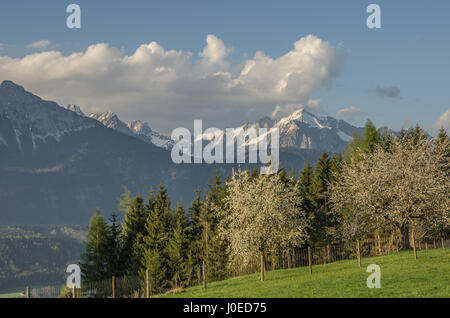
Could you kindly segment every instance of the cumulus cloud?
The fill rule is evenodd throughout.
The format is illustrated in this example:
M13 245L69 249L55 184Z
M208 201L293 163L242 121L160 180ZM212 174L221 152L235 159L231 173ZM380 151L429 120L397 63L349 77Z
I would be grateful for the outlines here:
M438 130L439 129L443 128L447 130L449 130L450 128L450 109L448 109L443 113L441 114L439 118L436 122L434 126L434 128Z
M277 58L273 58L260 51L233 68L227 60L231 50L215 35L207 35L206 45L196 57L190 52L165 49L157 42L141 45L132 55L126 56L118 49L103 43L92 45L82 52L65 55L57 51L47 51L28 55L22 58L0 57L0 80L13 80L33 92L62 104L74 103L81 106L86 113L113 110L126 120L139 118L146 120L155 128L165 132L180 126L190 127L195 119L203 119L208 126L229 127L240 124L245 120L254 120L272 112L276 104L280 110L288 110L296 105L318 106L318 102L311 101L310 97L319 88L330 84L343 70L346 59L346 53L340 44L335 46L311 34L295 42L292 50Z
M51 45L51 41L49 40L40 40L31 43L27 45L27 48L32 49L42 49L47 48Z
M359 120L363 116L365 115L365 112L355 106L349 106L351 107L344 108L337 111L337 117L338 119L342 119L353 123Z
M401 99L400 89L398 87L394 86L377 86L375 90L375 92L378 96L383 97L398 99Z
M319 99L310 99L304 103L294 103L281 105L277 105L271 113L270 117L274 119L279 119L287 116L291 114L297 110L303 108L308 111L317 115L321 115L325 113L324 107L320 104L321 100Z

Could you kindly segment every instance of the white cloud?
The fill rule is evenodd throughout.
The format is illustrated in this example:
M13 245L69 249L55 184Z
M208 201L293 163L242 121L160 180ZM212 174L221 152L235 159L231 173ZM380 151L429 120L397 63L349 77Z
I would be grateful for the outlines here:
M293 103L281 105L277 105L271 113L270 117L274 119L279 119L287 116L291 114L297 110L303 108L308 111L317 115L321 115L325 113L324 107L320 104L320 99L310 99L303 103Z
M337 116L339 119L343 119L353 123L357 121L363 116L365 115L365 112L355 106L349 106L351 107L344 108L337 111Z
M448 130L450 129L450 109L448 109L443 113L441 114L439 118L436 122L434 126L434 128L438 130L441 128Z
M333 79L341 73L345 65L346 55L341 45L334 46L312 35L307 36L294 43L294 48L280 57L273 58L260 51L234 68L225 60L231 51L220 39L213 35L207 35L205 47L195 60L191 52L166 50L156 42L142 45L130 56L124 56L120 50L103 43L92 45L85 51L71 54L66 56L56 50L31 54L22 58L12 58L0 55L0 80L12 80L44 98L54 100L61 104L74 103L81 106L87 113L108 110L114 111L126 120L137 118L147 120L155 128L166 132L178 126L190 127L195 119L203 119L208 126L229 127L240 124L246 120L254 120L271 112L276 104L282 110L288 110L296 105L317 106L318 101L309 101L312 94L320 87L330 85Z
M51 41L49 40L40 40L31 43L27 45L27 48L32 49L43 49L49 47L51 45Z

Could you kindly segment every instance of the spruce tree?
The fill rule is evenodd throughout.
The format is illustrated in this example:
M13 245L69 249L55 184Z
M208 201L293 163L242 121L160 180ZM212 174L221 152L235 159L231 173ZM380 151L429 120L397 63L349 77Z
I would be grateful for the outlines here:
M195 194L195 198L190 207L188 211L188 223L189 231L188 229L189 247L189 254L191 265L192 269L191 275L187 278L191 281L196 280L194 279L200 280L200 275L198 275L202 264L203 259L204 243L202 235L203 231L202 213L203 207L203 203L201 197L201 193L198 189Z
M222 218L219 212L225 209L223 201L226 194L226 186L222 182L220 174L216 170L216 173L213 184L208 184L208 190L205 195L205 200L202 208L201 219L203 227L203 231L202 235L203 239L203 258L206 262L208 280L220 280L227 277L227 266L228 258L227 249L228 243L219 236L218 230L218 226Z
M174 226L171 237L170 237L167 250L168 254L168 261L173 287L183 286L187 279L187 269L186 267L187 263L188 237L188 223L182 203L179 201L176 208L174 216Z
M312 236L314 241L319 241L328 240L326 233L326 228L331 225L331 222L329 214L328 201L328 189L331 178L331 162L327 153L323 152L318 161L314 170L313 186L313 190L315 198L315 203L316 209L313 224L313 231Z
M109 221L111 221L106 226L106 247L105 251L107 260L107 268L108 276L122 276L125 272L126 269L121 259L122 252L121 233L121 228L120 223L118 219L118 215L114 213L111 217Z
M85 246L85 251L82 256L80 266L82 274L82 281L89 283L93 282L97 282L109 277L108 268L108 259L106 251L107 245L107 231L105 222L103 217L98 209L96 209L90 221L88 231L87 240Z
M381 140L380 135L375 126L370 120L367 120L366 124L365 125L362 145L364 152L369 153L373 152L375 148L380 142Z
M300 197L300 206L301 210L307 213L311 217L313 217L316 206L315 204L316 200L313 185L313 168L308 161L304 166L300 173L298 184L298 189Z
M140 260L141 256L137 248L137 241L139 233L145 237L145 226L148 213L144 206L143 199L139 194L132 198L130 196L128 191L122 196L121 205L122 209L125 210L124 222L122 226L122 234L123 246L121 258L122 261L125 265L129 275L135 275L140 269L141 262Z

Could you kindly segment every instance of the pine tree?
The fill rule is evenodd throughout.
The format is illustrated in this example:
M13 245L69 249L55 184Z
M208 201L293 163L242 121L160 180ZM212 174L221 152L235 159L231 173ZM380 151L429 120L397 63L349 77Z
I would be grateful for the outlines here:
M298 189L300 197L301 203L300 201L300 206L301 210L305 212L312 218L313 218L316 207L315 203L316 199L314 194L313 183L313 168L308 161L304 166L300 173L298 184Z
M172 278L168 262L168 245L172 234L174 221L170 207L170 199L167 191L161 183L157 193L154 197L152 191L150 193L147 207L151 209L147 211L147 218L142 232L137 235L136 246L137 253L140 257L140 273L143 274L148 268L153 292L161 292L167 289Z
M188 278L191 281L195 279L200 280L198 273L200 270L203 259L204 243L202 235L203 231L202 212L203 208L203 203L201 199L201 193L198 189L195 194L195 198L190 207L188 211L188 223L189 231L188 229L189 247L189 253L190 257L189 262L191 262L190 266L192 267L191 274Z
M169 236L164 227L164 211L160 211L159 207L155 205L153 209L150 212L145 227L146 234L144 236L142 233L138 235L138 243L137 248L141 257L141 274L143 274L145 270L149 270L152 291L160 292L164 291L168 286L168 279L167 262L167 244Z
M364 130L364 136L362 144L362 149L363 147L364 152L369 153L373 152L375 148L380 142L381 140L380 135L375 126L370 120L367 120Z
M139 194L135 197L131 199L129 190L122 195L122 199L120 201L120 205L125 212L124 222L122 226L122 234L123 246L121 258L126 267L127 271L130 275L135 275L140 270L141 256L136 247L138 243L137 240L139 234L145 235L145 226L148 213L144 206L143 199Z
M107 231L105 222L98 209L96 209L90 221L85 249L85 251L82 256L82 260L80 264L83 282L96 282L108 278L108 267L107 269L108 259L106 251L107 243Z
M329 214L328 201L328 189L331 179L331 162L327 153L323 152L318 161L314 170L313 187L314 192L316 209L313 224L313 232L312 236L314 241L328 240L326 228L333 225Z
M202 208L201 219L203 230L202 236L203 238L203 258L206 262L208 280L220 280L226 278L228 273L226 267L228 261L227 248L228 243L219 236L218 227L221 217L218 212L224 209L224 205L223 200L226 194L226 187L222 182L220 174L216 171L213 185L208 184L208 190L205 195L205 200Z
M126 269L121 259L122 252L121 235L121 227L118 219L118 215L114 213L111 217L109 224L106 225L106 246L105 250L107 261L107 268L108 276L114 276L118 277L124 274Z
M167 249L168 255L168 263L174 288L175 287L183 286L187 279L186 271L188 240L188 223L182 203L178 202L175 212L174 219L175 225L173 229L172 235L169 240Z
M348 162L352 160L359 160L361 157L363 149L363 141L361 137L357 131L354 131L352 135L352 139L349 144L347 152L345 154L345 160Z

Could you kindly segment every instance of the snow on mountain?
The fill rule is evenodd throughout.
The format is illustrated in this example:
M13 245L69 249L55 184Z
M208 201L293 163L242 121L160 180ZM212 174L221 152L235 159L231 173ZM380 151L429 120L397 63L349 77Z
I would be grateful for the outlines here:
M352 139L352 135L355 131L362 134L362 128L355 127L342 120L337 120L331 117L319 117L307 111L302 107L291 114L278 120L265 117L254 123L248 123L242 126L244 128L252 127L259 128L278 128L280 133L280 148L312 149L331 152L338 152L343 150Z
M65 136L73 132L80 131L96 127L96 122L90 119L79 116L72 111L67 110L61 107L54 102L46 101L28 92L22 87L10 81L3 81L0 86L0 146L8 146L15 145L19 151L23 151L24 144L28 148L31 144L32 150L36 150L37 145L41 142L45 143L51 140L58 142Z
M125 134L132 136L134 136L134 134L129 128L126 123L120 120L116 114L110 111L107 111L109 112L90 114L89 117L94 119L98 121L107 127L118 131Z
M108 112L92 114L88 116L98 121L107 127L118 131L128 135L136 137L146 142L167 150L170 150L173 146L173 141L168 137L160 134L152 130L148 124L148 123L137 120L127 123L121 121L115 113L108 111Z
M80 116L86 117L85 116L85 115L79 106L78 106L74 104L70 104L65 107L65 108L76 113Z
M154 131L149 127L148 123L139 121L138 119L127 124L130 129L142 139L151 143L157 146L168 150L172 149L174 143L172 139L166 136L160 134Z

